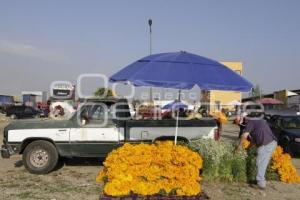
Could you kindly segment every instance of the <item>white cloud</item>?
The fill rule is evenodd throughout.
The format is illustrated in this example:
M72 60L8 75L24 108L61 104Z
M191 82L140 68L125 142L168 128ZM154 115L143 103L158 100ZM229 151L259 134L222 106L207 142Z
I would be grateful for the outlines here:
M39 48L39 47L33 45L20 43L9 41L4 40L0 40L0 52L11 55L36 59L37 59L49 62L69 62L69 58L67 56L60 53Z

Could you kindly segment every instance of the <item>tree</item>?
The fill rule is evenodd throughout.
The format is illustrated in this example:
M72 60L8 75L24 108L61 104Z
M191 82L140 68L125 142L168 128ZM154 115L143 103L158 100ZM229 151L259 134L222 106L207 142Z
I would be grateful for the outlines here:
M133 99L132 102L132 106L135 108L141 104L142 102L141 101L137 99Z
M108 88L103 88L103 87L101 88L97 88L95 92L94 91L94 96L99 97L105 98L112 97L114 96L112 90Z
M251 94L251 96L254 98L260 98L262 94L261 95L261 90L259 85L257 85L252 89Z

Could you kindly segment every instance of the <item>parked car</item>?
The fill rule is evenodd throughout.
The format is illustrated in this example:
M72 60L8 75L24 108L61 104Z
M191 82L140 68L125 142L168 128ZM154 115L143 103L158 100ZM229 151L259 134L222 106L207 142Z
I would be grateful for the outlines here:
M8 158L15 153L22 154L23 163L25 167L30 173L43 174L50 172L56 167L59 157L105 157L109 152L125 143L149 143L159 140L174 140L174 135L176 123L176 119L146 120L136 120L131 118L129 108L127 101L119 101L120 104L109 104L101 102L94 104L89 102L81 106L69 120L25 121L16 121L4 128L4 144L1 149L1 157ZM219 133L215 120L211 118L196 120L186 120L182 119L178 121L178 141L188 142L193 139L202 138L213 138L218 139Z
M271 128L274 134L277 138L278 140L278 144L283 148L285 152L291 154L289 155L294 156L300 153L300 116L298 115L273 115L268 121Z
M14 105L16 106L12 106L6 109L6 116L12 118L10 119L28 118L34 118L45 117L45 113L43 111L36 109L32 107L21 105Z

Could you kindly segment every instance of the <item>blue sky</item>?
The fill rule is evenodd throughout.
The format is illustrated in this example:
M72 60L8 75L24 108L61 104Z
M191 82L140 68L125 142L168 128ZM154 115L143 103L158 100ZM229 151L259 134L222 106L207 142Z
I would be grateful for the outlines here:
M20 94L21 90L48 90L50 83L55 80L65 80L74 82L80 73L101 73L110 75L132 62L149 54L148 19L153 19L153 53L168 52L183 50L221 61L243 61L245 70L244 76L254 84L260 84L264 92L268 92L285 88L292 89L299 88L298 79L300 72L300 1L294 0L254 0L244 1L234 0L220 1L214 0L200 1L154 1L81 1L77 0L53 1L34 1L30 0L24 1L0 1L0 93Z

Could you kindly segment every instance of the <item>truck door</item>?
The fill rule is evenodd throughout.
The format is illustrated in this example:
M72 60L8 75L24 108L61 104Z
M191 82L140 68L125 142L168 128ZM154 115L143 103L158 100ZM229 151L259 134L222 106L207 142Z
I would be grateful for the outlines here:
M73 156L88 157L103 157L107 155L111 151L119 145L119 141L124 139L124 134L112 121L108 113L109 111L102 105L93 105L88 107L82 112L86 112L80 116L80 120L85 122L80 124L77 128L72 128L70 132L70 139L71 149Z

